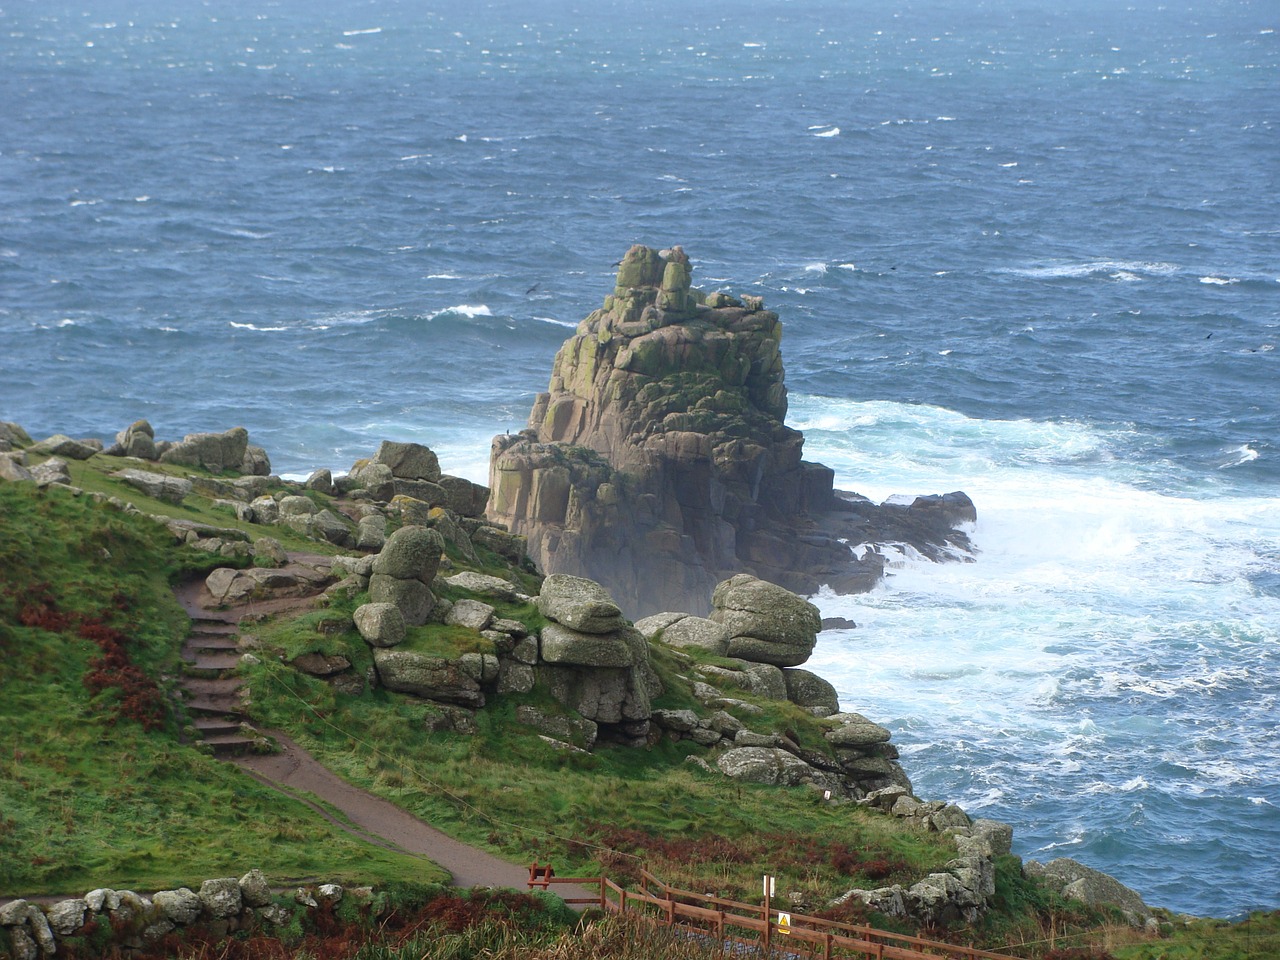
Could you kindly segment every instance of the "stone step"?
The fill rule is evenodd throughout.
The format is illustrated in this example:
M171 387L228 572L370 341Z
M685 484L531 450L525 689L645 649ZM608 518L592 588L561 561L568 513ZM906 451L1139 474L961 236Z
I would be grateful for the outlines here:
M233 622L221 619L201 618L194 618L192 622L193 633L222 634L233 634L238 632L238 625Z
M234 734L239 735L241 731L241 721L233 717L221 716L200 716L193 719L193 724L198 732L206 739L213 736Z
M205 737L203 741L211 746L215 755L222 756L239 755L250 751L256 747L256 741L241 734L222 734Z
M238 699L234 697L228 698L218 698L202 696L188 700L185 704L186 709L192 713L205 714L230 718L234 718L237 725L243 716Z
M239 647L233 644L206 644L194 643L188 640L182 647L182 659L187 660L187 663L194 663L202 657L239 657Z
M189 647L196 649L220 650L237 649L239 644L239 634L206 634L197 632L188 637L184 644L184 648Z
M184 649L183 654L183 660L191 670L208 671L218 673L232 672L237 667L240 657L238 653L227 651L208 652L204 651L189 653Z
M237 696L242 686L238 678L232 677L218 677L212 678L186 677L181 684L188 694L196 696L231 697Z

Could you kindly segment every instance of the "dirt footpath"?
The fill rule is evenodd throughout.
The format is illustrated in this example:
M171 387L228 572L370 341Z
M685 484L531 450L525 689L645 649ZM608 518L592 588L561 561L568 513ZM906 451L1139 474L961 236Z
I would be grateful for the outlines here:
M316 805L308 803L320 816L364 840L386 848L425 858L450 872L454 886L469 888L475 886L526 889L529 868L510 863L455 839L383 799L351 785L324 767L301 747L279 731L263 731L276 740L282 749L280 754L242 756L229 759L257 779L307 804L298 792L311 794L336 808L356 826L355 830L331 817ZM551 891L561 896L588 897L595 893L576 886L552 886Z

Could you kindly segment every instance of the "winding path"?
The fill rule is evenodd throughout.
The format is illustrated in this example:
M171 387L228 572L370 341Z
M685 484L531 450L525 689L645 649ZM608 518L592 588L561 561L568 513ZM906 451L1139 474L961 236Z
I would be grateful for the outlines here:
M282 613L312 606L313 598L289 599L218 609L200 580L177 587L174 594L195 624L192 638L184 648L184 657L195 672L184 679L189 709L202 714L196 724L221 758L240 767L247 775L310 807L316 815L365 842L433 862L451 874L453 886L525 888L529 870L457 840L388 801L342 780L284 733L274 730L259 731L277 741L282 752L261 756L236 749L253 741L233 732L246 718L240 709L238 687L233 677L234 657L213 662L205 658L211 652L203 638L237 633L241 617L249 613ZM553 889L560 897L589 897L594 894L580 887L562 886ZM336 818L305 795L316 797L341 812L348 822ZM313 558L293 557L304 564Z

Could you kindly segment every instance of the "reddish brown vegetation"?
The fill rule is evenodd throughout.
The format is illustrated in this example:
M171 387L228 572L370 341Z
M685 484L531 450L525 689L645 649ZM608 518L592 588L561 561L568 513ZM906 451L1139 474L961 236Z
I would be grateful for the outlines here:
M83 681L87 689L95 695L109 690L118 691L119 697L112 720L123 719L138 721L148 731L162 726L165 718L165 705L163 695L153 680L132 662L128 650L131 641L128 635L105 622L103 618L60 612L50 594L48 584L42 584L33 589L30 597L21 608L18 619L22 625L52 632L65 632L73 628L79 637L95 644L102 652L90 662L90 668ZM118 594L112 598L116 612L125 611L128 599Z
M614 879L619 879L613 871L629 879L636 871L636 856L642 856L660 868L660 861L684 864L731 864L768 863L777 868L793 864L814 867L824 865L840 876L880 880L907 868L904 863L868 854L848 845L811 838L798 838L790 834L766 833L743 839L732 839L718 834L705 834L694 837L660 837L642 830L597 823L588 826L587 831L595 843L610 849L604 852L581 849L579 853L593 853Z

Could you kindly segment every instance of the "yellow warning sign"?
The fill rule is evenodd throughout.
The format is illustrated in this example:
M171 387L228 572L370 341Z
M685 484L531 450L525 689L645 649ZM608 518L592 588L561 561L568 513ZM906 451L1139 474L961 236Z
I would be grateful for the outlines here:
M791 917L789 913L783 913L779 912L778 917L777 930L780 934L789 935L791 932Z

